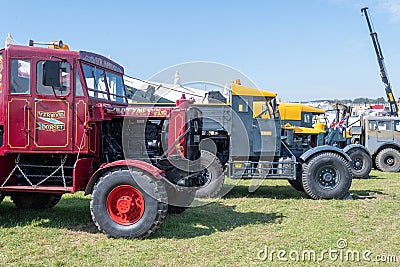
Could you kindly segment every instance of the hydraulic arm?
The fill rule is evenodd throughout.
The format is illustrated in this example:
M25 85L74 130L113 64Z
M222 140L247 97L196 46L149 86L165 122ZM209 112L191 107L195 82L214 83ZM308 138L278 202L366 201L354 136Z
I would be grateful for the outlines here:
M368 7L366 7L361 9L361 14L365 16L368 26L370 34L377 57L378 64L380 69L380 74L382 82L385 84L385 88L386 94L387 95L390 106L390 111L392 116L398 116L398 106L393 94L392 88L390 83L388 77L384 62L384 59L380 45L377 34L374 30L368 14Z

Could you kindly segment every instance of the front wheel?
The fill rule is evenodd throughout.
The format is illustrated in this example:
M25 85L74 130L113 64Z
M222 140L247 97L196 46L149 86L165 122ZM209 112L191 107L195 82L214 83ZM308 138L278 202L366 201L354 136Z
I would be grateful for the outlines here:
M348 156L352 159L352 161L350 165L352 173L354 178L359 178L368 179L372 168L372 160L370 155L364 150L356 147L351 149L347 152Z
M162 181L150 178L149 176L138 171L118 169L105 173L96 184L91 195L90 207L92 218L100 231L104 232L107 236L117 238L144 238L155 232L162 224L166 216L168 206L167 203L167 194Z
M352 182L352 175L350 166L344 157L338 154L330 152L324 152L315 156L308 161L304 165L302 177L302 183L305 191L312 199L339 199L344 197L348 192Z
M385 148L378 153L376 157L376 161L375 162L377 167L380 171L387 172L398 172L400 169L400 153L398 150L391 148Z

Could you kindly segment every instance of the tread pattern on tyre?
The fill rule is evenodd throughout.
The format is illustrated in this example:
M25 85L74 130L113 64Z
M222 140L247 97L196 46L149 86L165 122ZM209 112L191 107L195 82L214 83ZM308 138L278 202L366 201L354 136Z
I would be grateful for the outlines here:
M363 154L363 159L365 159L362 170L358 171L351 167L352 173L354 178L357 178L368 179L369 177L370 172L372 168L372 160L368 153L363 150L364 149L358 148L351 148L347 153L349 157L353 159L352 156L354 153Z
M104 230L101 226L97 221L94 214L93 209L93 196L96 190L98 189L102 182L110 178L108 177L119 173L128 172L130 176L131 172L133 177L140 177L140 179L148 179L149 183L154 185L155 191L158 196L157 200L158 204L156 216L152 224L146 232L139 236L133 236L136 238L142 239L147 237L153 234L156 230L160 228L166 217L168 208L168 199L166 190L162 182L158 180L153 179L139 171L135 171L122 169L108 171L99 179L94 187L91 197L90 202L90 210L92 219L97 228L108 237L117 238L132 238L121 234L120 235L116 234L112 235Z
M201 198L210 198L217 197L223 186L224 182L224 174L222 165L217 157L212 153L208 151L202 149L201 153L201 157L210 163L207 168L211 166L211 168L215 168L218 172L216 176L217 176L217 178L212 180L210 183L205 186L198 189L196 193L196 197Z
M346 170L349 175L350 179L352 179L352 173L350 165L343 157L335 153L329 152L323 152L311 158L307 163L308 164L303 164L303 171L302 178L304 191L313 199L322 199L313 192L308 183L304 181L307 180L308 170L310 166L311 165L315 162L319 161L323 158L327 156L338 159L343 162L344 165ZM343 192L343 194L344 195L336 197L339 199L345 196L348 192L346 191L347 192Z
M397 150L393 148L385 148L378 153L375 159L375 164L378 169L379 170L385 172L399 172L400 170L400 152ZM398 167L394 168L395 167L392 168L383 164L383 156L388 153L392 153L390 154L397 156Z

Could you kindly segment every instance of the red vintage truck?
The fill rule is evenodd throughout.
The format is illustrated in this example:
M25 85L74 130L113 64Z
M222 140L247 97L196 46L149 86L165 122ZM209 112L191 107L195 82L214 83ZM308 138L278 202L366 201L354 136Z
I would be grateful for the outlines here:
M123 79L124 70L122 66L103 56L83 51L71 51L61 42L50 43L48 47L36 47L31 41L29 46L9 45L0 51L0 200L9 195L18 208L50 208L58 203L63 194L81 191L91 195L90 208L93 220L100 230L112 237L146 237L160 227L168 211L181 213L194 199L194 187L203 185L206 173L200 169L198 160L200 156L199 145L201 133L201 112L184 99L177 101L177 106L165 108L128 106Z

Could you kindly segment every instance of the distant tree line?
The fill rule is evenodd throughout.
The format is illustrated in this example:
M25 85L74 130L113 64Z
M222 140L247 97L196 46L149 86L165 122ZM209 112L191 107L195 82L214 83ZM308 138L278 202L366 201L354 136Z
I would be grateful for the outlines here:
M385 98L383 97L375 98L377 99L371 98L367 98L359 97L361 98L349 99L333 99L317 100L311 102L327 102L332 103L351 104L383 104L387 102Z

